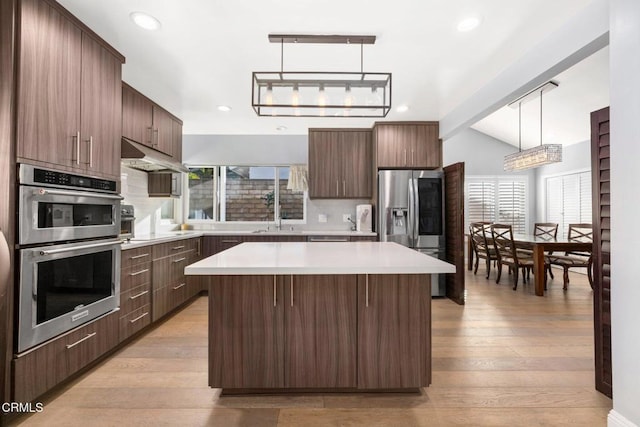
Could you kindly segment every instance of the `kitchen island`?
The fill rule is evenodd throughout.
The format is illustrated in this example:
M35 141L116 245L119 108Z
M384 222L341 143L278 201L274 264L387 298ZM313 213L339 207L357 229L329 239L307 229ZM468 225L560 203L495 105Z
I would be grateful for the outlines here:
M428 386L431 381L431 297L430 274L455 273L455 266L394 243L384 242L312 243L288 242L284 243L244 243L185 267L185 275L206 276L209 293L209 385L230 392L314 390L405 390Z

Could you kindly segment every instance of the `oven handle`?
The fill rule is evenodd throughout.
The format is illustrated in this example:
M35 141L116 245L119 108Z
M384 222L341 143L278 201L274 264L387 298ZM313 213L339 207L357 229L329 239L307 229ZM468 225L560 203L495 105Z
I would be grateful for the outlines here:
M84 196L91 197L108 199L113 200L123 200L123 197L116 195L112 195L100 193L94 193L71 191L60 190L44 189L45 188L34 191L39 195L44 195L49 194L54 195L79 196Z
M106 243L98 243L79 246L75 246L67 248L56 249L48 250L42 250L39 252L41 256L51 255L54 254L74 251L78 250L96 248L100 247L113 246L117 246L121 243L111 241Z

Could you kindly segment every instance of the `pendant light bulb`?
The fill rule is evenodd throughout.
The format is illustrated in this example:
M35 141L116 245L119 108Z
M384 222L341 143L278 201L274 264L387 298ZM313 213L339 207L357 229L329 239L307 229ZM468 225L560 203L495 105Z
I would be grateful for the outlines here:
M345 93L344 106L348 109L352 107L354 103L354 98L351 91L351 87L348 83L345 88Z
M319 87L318 101L318 105L321 107L325 107L327 104L327 96L325 90L324 84L320 84Z
M272 84L268 83L267 88L265 94L265 104L270 106L273 105L273 91Z
M291 101L291 104L296 107L300 105L300 99L299 88L298 84L294 84L293 89Z

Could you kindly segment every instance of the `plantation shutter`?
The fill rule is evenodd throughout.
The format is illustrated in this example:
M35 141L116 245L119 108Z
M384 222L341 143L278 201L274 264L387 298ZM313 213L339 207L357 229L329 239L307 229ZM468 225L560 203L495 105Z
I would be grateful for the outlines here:
M548 178L546 181L546 221L558 223L558 235L567 236L568 232L569 224L576 223L592 223L591 194L591 177L590 172L584 172Z
M465 210L467 213L467 220L466 229L473 222L495 222L495 184L492 182L474 181L472 182L468 182L466 194L467 198L467 207Z
M525 181L501 181L498 185L498 213L497 222L512 225L514 233L526 233L526 194Z

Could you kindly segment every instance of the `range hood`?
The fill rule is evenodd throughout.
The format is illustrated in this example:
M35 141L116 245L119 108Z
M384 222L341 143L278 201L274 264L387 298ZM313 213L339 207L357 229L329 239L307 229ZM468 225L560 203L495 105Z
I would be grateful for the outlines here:
M135 169L151 172L167 171L168 172L183 172L188 173L189 171L186 167L169 156L142 144L123 138L121 139L121 163L126 166Z

